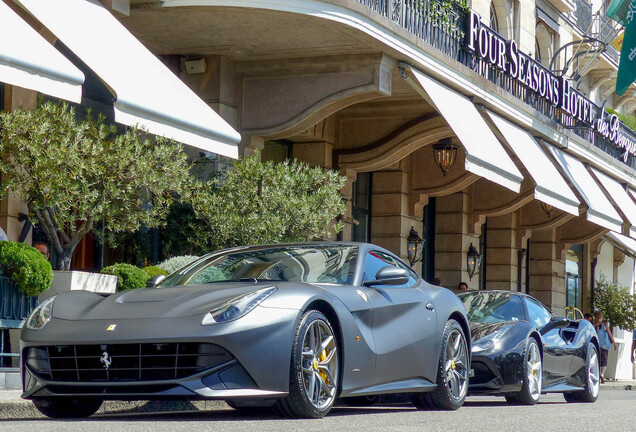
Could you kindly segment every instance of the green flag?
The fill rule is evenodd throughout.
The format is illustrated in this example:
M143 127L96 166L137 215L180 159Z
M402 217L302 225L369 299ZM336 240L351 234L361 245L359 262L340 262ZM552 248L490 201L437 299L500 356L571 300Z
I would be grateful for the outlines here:
M620 97L636 79L636 0L613 0L607 11L607 15L625 27L624 36L616 84L616 92Z
M619 23L626 28L626 24L628 13L630 8L631 0L613 0L609 6L606 13L609 17L613 19Z

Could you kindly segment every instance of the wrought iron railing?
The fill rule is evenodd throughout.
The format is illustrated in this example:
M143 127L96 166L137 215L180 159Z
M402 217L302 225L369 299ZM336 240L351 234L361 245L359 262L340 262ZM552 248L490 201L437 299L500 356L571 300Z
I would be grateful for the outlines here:
M576 8L574 12L577 27L584 33L588 31L591 27L593 14L592 13L592 6L590 2L586 0L576 0L575 4Z
M468 15L466 8L458 3L446 0L356 0L420 38L450 57L458 61L540 112L594 145L633 168L636 168L636 158L629 156L626 161L623 157L624 151L593 132L590 128L576 124L572 117L545 99L538 96L516 80L486 61L482 60L463 49L464 31ZM589 30L592 19L591 8L586 0L577 0L577 25L584 31ZM621 124L621 131L636 142L636 133L630 129ZM598 119L601 114L601 107L592 105ZM608 54L615 55L611 51L612 47L608 47ZM583 10L578 10L579 4Z

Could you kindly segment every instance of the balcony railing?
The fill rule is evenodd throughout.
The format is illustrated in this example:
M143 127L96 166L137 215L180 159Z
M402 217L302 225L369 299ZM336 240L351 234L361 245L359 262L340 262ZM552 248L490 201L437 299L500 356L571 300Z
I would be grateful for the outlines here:
M471 54L463 48L464 30L468 16L467 9L457 3L446 0L442 3L438 0L356 0L420 38L445 54L461 63L534 108L564 127L569 128L575 133L609 154L636 169L636 158L630 155L626 160L621 156L625 152L592 132L590 128L577 126L571 117L545 99L538 96L516 80L487 62ZM591 6L584 0L577 0L577 24L586 32L592 23ZM636 141L636 132L621 124L621 130L628 136ZM592 107L598 119L601 113L601 107L595 105ZM591 21L588 25L584 24L585 20ZM579 11L579 4L585 11ZM608 52L614 47L608 47Z
M592 7L591 3L586 0L576 0L575 4L576 6L574 14L576 20L576 24L579 29L584 33L588 31L591 27L592 21Z

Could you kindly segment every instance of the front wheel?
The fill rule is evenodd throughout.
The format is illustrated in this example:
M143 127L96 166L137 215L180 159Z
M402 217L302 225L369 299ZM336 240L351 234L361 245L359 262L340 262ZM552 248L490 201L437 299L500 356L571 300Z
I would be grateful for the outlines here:
M529 337L524 355L523 366L524 377L521 391L512 395L506 396L507 403L527 405L533 405L537 403L541 394L542 382L542 362L539 347L535 339Z
M600 370L598 353L595 346L591 343L589 343L586 359L586 364L585 385L583 390L575 392L564 393L564 397L567 402L583 402L592 403L597 400L600 388Z
M89 398L75 399L64 397L56 397L45 399L34 399L33 402L38 411L48 417L53 418L81 418L88 417L95 413L100 407L103 401L99 399Z
M435 408L443 410L456 410L464 404L468 389L469 365L469 357L466 338L462 328L456 320L450 319L446 323L443 333L437 375L437 387L432 393L416 393L412 398L414 405L420 409Z
M278 408L284 414L291 417L318 418L325 416L330 410L336 398L339 372L339 351L337 338L327 318L317 310L309 310L301 318L294 340L291 359L289 392L288 396L278 402Z

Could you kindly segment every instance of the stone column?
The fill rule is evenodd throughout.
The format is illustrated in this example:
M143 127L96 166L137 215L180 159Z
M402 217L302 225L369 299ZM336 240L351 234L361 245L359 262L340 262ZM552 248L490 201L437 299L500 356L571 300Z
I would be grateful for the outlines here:
M399 255L407 261L407 239L411 226L422 224L414 217L409 215L409 178L408 173L399 170L394 171L381 171L373 173L372 190L372 203L371 242L383 247Z
M533 231L529 248L530 259L529 270L529 294L535 297L558 314L564 314L566 302L565 271L565 261L562 255L557 238L555 229L547 229L549 230Z
M517 224L517 214L513 212L505 215L494 217L488 217L487 222L487 232L486 236L487 240L486 261L486 289L511 290L516 292L518 285L518 249L516 232L515 228Z
M468 220L469 196L466 191L436 198L435 243L435 277L440 278L442 285L449 288L456 288L461 281L466 282L470 289L478 289L479 278L476 276L470 281L466 269L466 255L471 242L478 248L479 238L468 233Z

